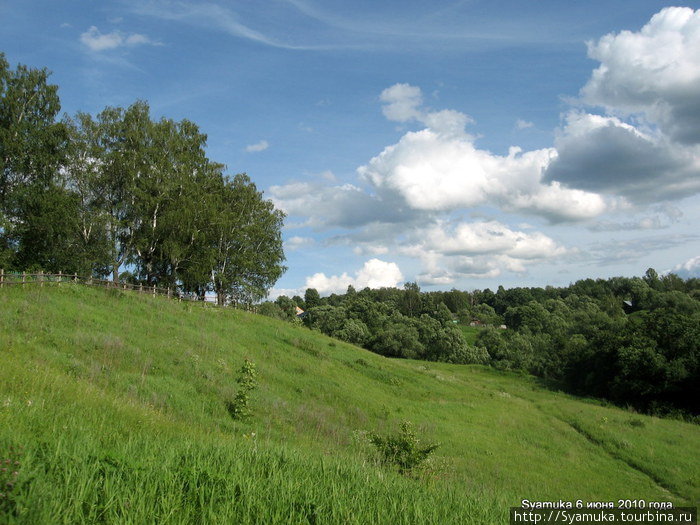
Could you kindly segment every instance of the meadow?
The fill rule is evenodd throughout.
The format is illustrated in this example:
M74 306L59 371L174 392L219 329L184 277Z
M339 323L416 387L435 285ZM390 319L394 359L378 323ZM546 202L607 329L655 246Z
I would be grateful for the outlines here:
M1 473L0 523L507 523L508 509L524 500L616 501L623 498L697 506L700 501L700 427L686 422L658 418L545 389L532 377L483 367L386 358L292 324L233 309L218 308L125 292L67 284L0 288L0 458L10 469ZM405 419L412 422L422 440L441 444L421 471L409 477L378 463L367 434L394 432ZM225 407L237 392L236 374L246 358L257 365L259 386L251 395L252 418L234 421Z

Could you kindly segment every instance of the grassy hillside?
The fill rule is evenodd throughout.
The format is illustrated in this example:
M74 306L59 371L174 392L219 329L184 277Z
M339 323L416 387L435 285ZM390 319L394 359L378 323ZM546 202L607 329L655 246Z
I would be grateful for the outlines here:
M217 309L128 293L67 285L59 287L0 288L0 459L19 463L0 476L0 483L14 483L0 498L0 522L21 523L488 523L506 523L508 509L522 499L612 501L624 498L696 504L700 503L700 426L645 416L544 390L532 379L477 367L388 359L292 325L230 309ZM411 479L375 464L365 433L394 431L404 419L412 421L423 439L441 444L421 478ZM232 421L225 407L236 391L236 373L246 357L257 364L260 386L253 394L253 418L244 423Z

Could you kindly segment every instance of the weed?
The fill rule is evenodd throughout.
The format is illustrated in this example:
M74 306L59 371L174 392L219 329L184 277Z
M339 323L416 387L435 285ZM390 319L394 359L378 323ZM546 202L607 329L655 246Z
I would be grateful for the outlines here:
M409 421L402 422L400 432L383 437L376 434L370 434L369 439L370 443L374 445L379 453L381 463L398 467L399 473L409 475L422 464L439 445L435 444L422 445L415 433Z
M250 392L257 387L257 371L254 363L246 359L239 372L239 376L237 380L239 387L232 401L226 401L226 407L231 417L235 420L243 420L251 416L251 410L249 406L250 398Z

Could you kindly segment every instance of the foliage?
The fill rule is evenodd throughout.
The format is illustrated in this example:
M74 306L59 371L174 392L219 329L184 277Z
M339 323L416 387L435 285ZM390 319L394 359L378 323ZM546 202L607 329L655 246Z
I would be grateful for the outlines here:
M345 294L319 298L310 290L306 291L311 304L319 304L308 309L305 325L329 335L358 345L386 356L465 364L488 364L498 369L528 372L542 378L553 386L576 394L602 397L621 405L659 414L677 413L700 414L700 315L700 279L680 279L672 274L661 276L651 269L641 278L584 279L564 288L521 288L473 291L422 292L416 283L407 283L403 289L393 288L350 290ZM293 302L283 296L275 302L280 305ZM478 320L477 326L468 326Z
M247 175L226 176L223 166L206 158L206 135L190 120L152 119L147 102L137 101L127 108L107 107L95 116L83 112L56 122L60 106L56 85L48 84L48 71L19 66L13 71L0 53L0 264L4 269L21 270L32 268L98 277L110 276L116 282L126 266L138 283L172 287L201 298L208 292L216 292L218 303L251 303L264 297L284 271L281 230L284 214L265 199Z
M252 413L250 406L250 394L258 386L257 375L257 370L254 363L246 359L240 370L237 380L238 388L233 400L226 403L226 407L229 413L234 420L244 420L250 417Z
M399 432L385 436L381 436L375 433L369 435L369 443L373 444L378 451L381 463L394 466L398 468L399 473L404 474L411 474L438 448L439 444L431 444L423 445L416 435L412 425L409 421L402 421Z

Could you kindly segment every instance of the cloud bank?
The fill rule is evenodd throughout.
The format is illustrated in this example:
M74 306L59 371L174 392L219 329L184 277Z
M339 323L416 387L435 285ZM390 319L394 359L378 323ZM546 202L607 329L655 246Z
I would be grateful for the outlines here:
M625 31L604 36L598 42L588 42L588 55L601 63L581 91L582 99L588 104L602 106L610 113L624 115L643 114L649 121L658 125L671 140L686 144L700 144L700 34L700 12L686 7L667 7L658 13L638 32Z
M307 278L305 288L314 288L322 295L333 293L344 293L350 285L358 289L362 289L366 287L374 288L389 287L395 287L401 284L404 278L397 264L392 262L387 262L377 259L370 259L364 263L363 267L355 273L355 277L350 277L346 272L339 276L327 276L323 273L317 273Z
M493 277L505 271L524 273L529 265L575 254L577 249L565 246L552 236L536 231L523 232L499 220L466 220L455 216L484 206L506 216L514 214L533 217L551 225L582 224L591 232L650 230L665 228L677 221L681 212L669 203L700 193L700 11L684 8L664 8L638 31L614 32L588 44L588 57L600 62L569 109L563 112L552 146L528 151L514 145L505 156L477 147L475 136L467 130L476 123L468 114L452 109L434 109L427 106L421 87L399 82L387 88L378 95L384 117L390 121L413 127L357 169L359 184L301 182L271 188L276 203L291 215L306 217L305 225L321 230L344 228L350 231L336 235L330 242L352 244L356 253L377 255L392 252L422 261L423 270L418 279L427 284L446 285L464 277ZM625 257L640 257L670 240L664 239L645 244L639 240L616 246ZM322 289L340 289L354 280L346 274L330 277L318 273L309 280ZM607 244L592 247L600 264L611 262ZM637 216L623 220L605 217L626 212ZM520 119L515 126L522 131L533 124Z

